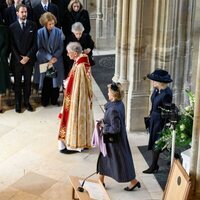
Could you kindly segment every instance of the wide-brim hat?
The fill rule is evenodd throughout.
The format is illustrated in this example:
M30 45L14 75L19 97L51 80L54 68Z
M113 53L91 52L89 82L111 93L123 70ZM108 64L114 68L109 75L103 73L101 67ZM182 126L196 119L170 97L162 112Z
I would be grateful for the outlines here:
M163 83L169 83L173 81L171 78L170 74L166 71L162 69L157 69L152 73L147 75L147 78L151 80Z

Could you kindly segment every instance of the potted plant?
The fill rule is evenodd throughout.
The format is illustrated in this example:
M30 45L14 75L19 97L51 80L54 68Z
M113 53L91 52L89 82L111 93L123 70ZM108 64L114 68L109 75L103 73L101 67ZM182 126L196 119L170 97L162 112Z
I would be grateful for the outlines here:
M171 149L172 141L172 133L173 129L174 128L176 132L176 137L175 144L176 148L180 148L188 146L191 142L192 136L193 120L194 114L194 107L195 99L194 94L190 91L186 90L186 92L189 98L189 104L188 106L183 108L181 107L180 106L179 118L177 122L174 127L172 127L170 123L167 125L165 127L161 132L161 137L156 141L156 145L155 148L159 150L163 150L166 149L170 150Z

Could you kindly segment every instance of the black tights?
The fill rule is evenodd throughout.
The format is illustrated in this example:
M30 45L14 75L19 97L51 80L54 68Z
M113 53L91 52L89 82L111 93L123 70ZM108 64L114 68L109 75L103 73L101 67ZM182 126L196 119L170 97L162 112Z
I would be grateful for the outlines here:
M53 87L53 82L51 78L45 77L44 80L43 84L42 93L41 102L43 106L47 106L50 102L50 100L52 105L56 105L58 102L59 93L59 89L58 87L54 88Z

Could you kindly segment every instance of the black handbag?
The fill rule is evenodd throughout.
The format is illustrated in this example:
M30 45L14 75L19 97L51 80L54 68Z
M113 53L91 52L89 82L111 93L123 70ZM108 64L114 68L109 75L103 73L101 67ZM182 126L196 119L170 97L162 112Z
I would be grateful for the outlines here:
M150 116L146 116L148 117L144 117L145 128L148 129L150 126Z
M54 67L55 66L49 67L51 68L47 67L47 70L45 76L49 78L56 78L57 76L57 71Z
M119 141L119 133L107 133L103 132L103 142L106 143L118 143Z

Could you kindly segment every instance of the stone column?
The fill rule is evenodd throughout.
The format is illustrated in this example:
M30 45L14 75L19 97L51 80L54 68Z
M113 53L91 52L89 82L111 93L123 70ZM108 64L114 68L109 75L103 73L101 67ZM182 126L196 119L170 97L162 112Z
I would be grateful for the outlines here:
M97 19L97 28L96 28L99 33L96 37L96 47L99 49L114 49L115 45L115 28L116 22L115 24L116 18L116 0L108 0L110 1L104 0L102 0L97 2L97 13L100 18Z
M149 100L149 89L150 81L145 80L144 76L151 71L150 68L152 44L153 21L153 17L155 12L153 5L154 5L152 1L137 0L133 1L130 1L129 9L131 10L129 24L129 35L128 40L129 46L128 50L127 63L128 68L127 70L129 85L128 91L127 108L127 127L128 131L144 130L144 121L143 123L144 116L148 114Z
M121 28L121 41L120 58L120 76L118 81L122 84L125 93L124 98L125 107L126 109L128 90L127 70L128 68L127 64L127 60L129 49L128 39L129 27L129 2L131 1L127 0L123 0L122 9L122 23L123 21Z
M127 62L128 44L128 40L129 16L129 0L123 0L122 11L122 23L123 21L121 28L121 41L120 58L120 77L119 81L122 83L126 83L127 81Z
M122 4L123 6L122 2L124 1L120 0L117 0L117 15L116 32L116 46L115 50L116 48L115 61L115 71L114 76L112 80L115 82L119 82L118 81L120 74L120 67L121 51L121 43L122 27Z
M123 79L124 75L121 69L125 69L127 74L127 79L129 83L127 106L128 106L127 121L128 130L140 130L144 129L143 118L148 113L149 105L149 96L153 89L149 81L143 81L143 77L148 73L152 72L156 68L166 69L172 76L174 82L170 85L173 89L176 104L179 105L185 103L186 99L185 89L190 88L191 66L191 62L192 30L194 17L193 13L194 1L188 0L173 1L165 0L146 1L144 0L137 0L133 1L130 1L129 23L128 38L127 60L126 62L128 67L122 66L125 62L122 51L124 47L121 45L121 59L120 78Z
M191 161L190 174L192 182L192 192L191 190L192 198L190 199L200 199L200 91L200 54L199 52L199 57L196 82L195 102L194 118L193 127L192 143L191 154L192 152Z
M103 15L101 11L102 9L102 0L97 0L97 13L95 14L97 14L96 18L97 16L96 21L96 37L98 38L102 37L102 26L103 28L102 23L102 19Z
M175 19L177 22L175 27L174 25L175 34L176 34L174 38L176 39L175 47L176 51L173 55L174 56L175 64L173 67L174 69L174 84L173 82L174 88L173 87L174 92L175 102L178 104L188 104L188 100L187 96L185 92L186 89L191 89L192 85L191 83L192 69L192 59L191 61L192 53L192 36L194 21L194 9L195 7L194 0L180 0L182 1L178 1L175 5L176 5ZM196 77L194 73L193 78L195 78Z

